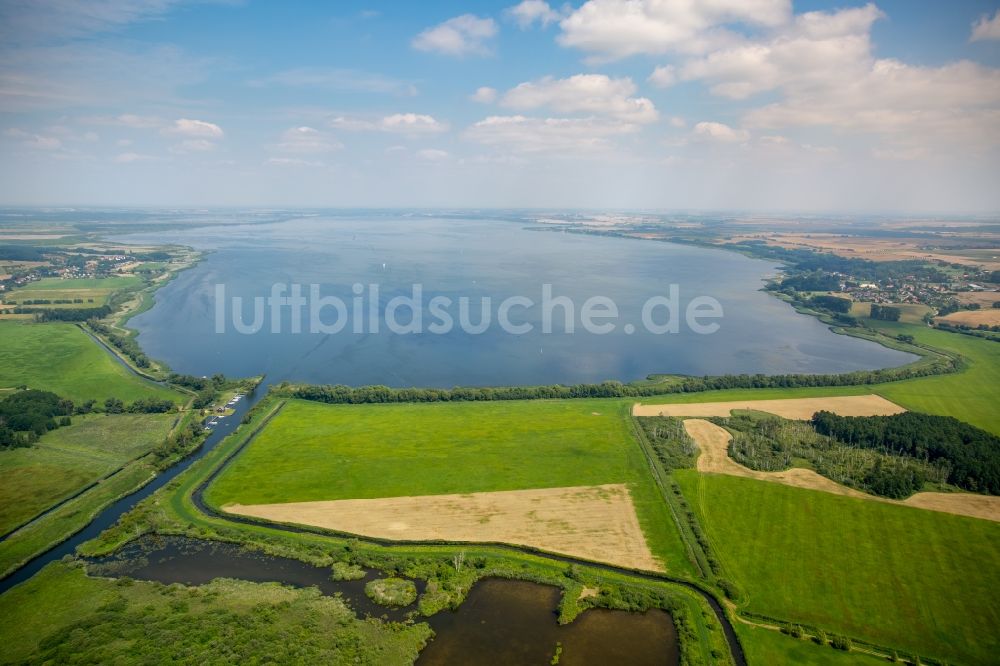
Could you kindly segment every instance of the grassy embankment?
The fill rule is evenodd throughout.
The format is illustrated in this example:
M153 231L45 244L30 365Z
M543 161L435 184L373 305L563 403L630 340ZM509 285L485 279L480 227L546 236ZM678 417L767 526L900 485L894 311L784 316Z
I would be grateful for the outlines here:
M368 405L330 405L291 400L283 411L207 490L206 499L216 505L429 495L627 483L650 548L671 573L690 574L692 570L667 510L649 474L643 454L629 433L626 402L602 400Z
M255 408L253 418L196 463L172 484L156 493L99 538L83 545L81 551L89 555L108 553L141 532L152 531L165 534L181 534L235 542L273 554L298 558L324 567L339 561L375 567L388 573L435 579L419 602L420 611L429 613L460 602L476 578L490 575L531 580L556 585L564 590L561 617L567 622L593 602L577 602L584 585L601 589L599 603L620 607L624 595L651 594L670 599L675 606L673 614L684 622L682 649L691 664L723 663L728 652L720 627L711 618L710 609L698 594L675 585L643 581L613 572L585 567L573 567L539 556L485 546L409 545L386 547L358 540L346 540L324 535L291 533L262 524L240 525L199 512L191 498L193 491L254 433L274 407L274 399L267 399ZM460 575L440 577L453 570L452 557L459 552L464 553L466 565ZM602 406L613 406L613 401L603 401Z
M1000 650L1000 612L991 593L1000 586L1000 525L991 522L837 496L748 479L681 471L675 474L727 572L746 593L745 611L812 625L904 651L966 663L985 663ZM697 402L718 400L877 393L910 409L955 417L995 433L1000 432L1000 416L995 408L1000 386L1000 346L992 342L911 325L878 323L880 330L914 335L918 342L960 353L969 363L963 372L866 387L713 392L664 398L655 402ZM769 647L798 645L786 637L765 637ZM746 634L751 644L756 643L763 629Z
M185 397L173 390L137 377L132 374L74 324L61 322L41 323L0 320L0 387L9 388L24 385L32 388L50 391L79 403L92 399L100 403L111 396L127 402L149 397L182 401Z

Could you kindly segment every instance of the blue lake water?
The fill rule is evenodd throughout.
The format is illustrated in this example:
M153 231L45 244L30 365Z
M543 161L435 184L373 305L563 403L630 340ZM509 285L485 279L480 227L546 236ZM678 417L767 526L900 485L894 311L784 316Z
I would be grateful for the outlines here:
M915 357L869 342L832 333L825 325L761 291L764 279L777 271L776 265L729 252L674 244L533 230L515 221L394 214L341 214L262 224L234 224L124 236L131 243L185 244L209 252L203 261L157 292L155 307L131 320L147 353L183 373L243 376L266 373L270 381L291 380L315 383L384 384L392 386L521 385L640 379L652 373L711 374L738 373L827 373L903 365ZM310 284L318 285L317 296L336 297L345 304L345 327L337 333L310 332L309 304L293 316L291 307L271 308L264 302L261 331L247 334L235 328L253 323L254 299L268 297L275 284L299 284L308 303ZM369 326L369 311L383 312L396 296L412 296L414 283L422 287L422 333L397 334L389 331L382 316L378 333ZM641 311L649 298L669 296L671 284L678 288L677 333L656 334L643 325ZM583 331L580 312L585 300L596 295L610 299L619 309L612 333L598 334ZM698 334L685 325L684 314L693 297L713 297L722 306L722 318L700 320L720 325L714 334ZM563 308L554 307L552 333L542 331L542 296L547 283L554 297L565 296L574 304L574 333L566 333ZM508 312L509 323L534 329L515 336L497 325L499 303L513 295L532 299L534 307L514 306ZM429 311L430 299L443 296L452 300L446 311L456 323L447 335L429 332L430 323L444 324ZM469 333L459 324L461 297L468 298L469 324L478 324L484 299L490 298L491 325L482 333ZM329 306L320 312L320 323L332 327L342 313ZM665 324L671 312L663 305L652 312L654 323ZM411 324L411 310L405 306L396 309L398 324ZM233 297L243 299L239 319L232 318ZM371 284L378 284L378 299L369 297ZM300 332L292 332L292 318L299 320ZM353 317L358 302L361 317Z

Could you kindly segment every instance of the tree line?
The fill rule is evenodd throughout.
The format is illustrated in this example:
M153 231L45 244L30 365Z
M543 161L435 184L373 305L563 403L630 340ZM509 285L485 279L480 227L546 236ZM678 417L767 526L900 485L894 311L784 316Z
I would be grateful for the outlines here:
M297 385L283 384L271 389L276 393L291 397L333 404L485 401L590 398L633 398L740 388L783 388L862 385L883 383L952 372L956 370L955 361L939 358L925 364L884 369L864 370L838 374L790 374L782 375L748 374L693 377L684 377L672 384L637 384L609 381L593 384L498 387L412 388L393 388L382 385L354 387L343 385Z
M88 319L87 324L90 329L104 338L113 346L130 359L138 367L143 369L149 368L151 364L149 358L142 350L139 344L131 337L126 335L122 335L116 332L108 326L94 319Z

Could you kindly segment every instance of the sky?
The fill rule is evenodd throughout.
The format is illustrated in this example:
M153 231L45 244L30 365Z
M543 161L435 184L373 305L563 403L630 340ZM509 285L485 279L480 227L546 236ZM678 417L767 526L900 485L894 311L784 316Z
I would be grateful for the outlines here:
M1000 1L883 0L877 3L774 0L589 0L558 4L541 1L299 2L160 0L0 0L0 205L553 208L996 214L1000 205Z

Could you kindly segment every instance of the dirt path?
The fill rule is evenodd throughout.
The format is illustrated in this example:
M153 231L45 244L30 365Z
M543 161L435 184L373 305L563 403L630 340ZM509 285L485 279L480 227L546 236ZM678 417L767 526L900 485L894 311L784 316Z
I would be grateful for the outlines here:
M968 493L949 493L927 492L918 493L903 501L892 500L864 493L835 482L811 470L798 468L777 472L756 471L739 464L728 456L728 446L731 436L724 428L702 419L686 419L684 423L685 428L701 449L696 463L699 472L724 474L780 483L791 486L841 495L967 516L1000 522L1000 497L979 495Z
M261 518L273 521L308 525L366 536L399 540L437 540L504 543L522 545L627 567L662 572L664 567L650 552L634 509L628 487L622 484L605 485L425 496L302 502L256 505L230 505L222 508L228 513Z
M729 417L732 410L754 410L768 412L784 418L799 420L809 420L816 411L824 410L833 412L842 416L863 416L890 415L905 412L904 408L878 395L867 395L821 397L811 398L756 400L751 399L735 401L680 404L647 405L637 404L633 407L633 416L678 416L695 417L716 416Z

